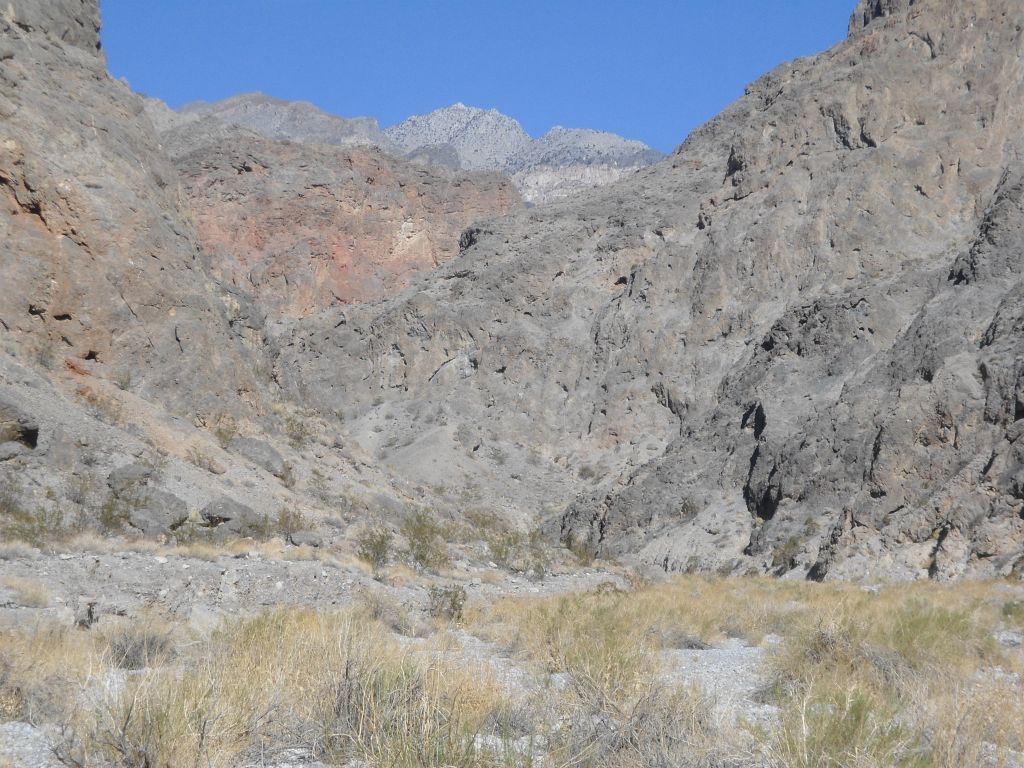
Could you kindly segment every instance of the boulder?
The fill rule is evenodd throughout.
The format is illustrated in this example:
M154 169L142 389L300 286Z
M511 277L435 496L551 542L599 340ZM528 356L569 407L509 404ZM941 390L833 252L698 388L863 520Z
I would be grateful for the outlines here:
M280 453L267 442L255 438L245 437L240 437L232 439L228 447L232 451L240 455L279 478L283 477L286 472L286 465Z
M134 462L115 469L108 474L107 484L116 496L121 497L133 492L137 491L147 485L155 472L152 466L138 462Z
M0 400L0 444L11 442L17 443L34 450L38 442L39 430L38 422L29 414L17 406L4 400Z
M188 508L185 502L173 494L157 489L147 489L140 499L128 510L128 521L130 525L147 536L158 536L172 532L188 519Z
M240 536L254 534L264 527L265 519L248 506L241 503L229 497L219 497L210 502L200 511L200 515L208 526L215 529L216 534L221 537L231 534Z
M303 546L318 547L322 546L323 540L322 536L317 532L310 530L301 530L293 533L289 536L290 543L296 546Z

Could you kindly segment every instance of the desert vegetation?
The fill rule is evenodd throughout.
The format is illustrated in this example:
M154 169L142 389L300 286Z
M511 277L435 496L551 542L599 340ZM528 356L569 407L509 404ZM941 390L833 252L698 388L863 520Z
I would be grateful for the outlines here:
M421 621L377 592L340 610L281 608L225 622L208 633L154 614L101 622L88 632L44 624L0 635L0 718L59 725L56 751L63 765L139 767L269 765L294 750L332 766L356 760L375 766L747 766L1017 766L1024 750L1024 660L1018 643L1024 622L1018 590L1001 582L945 586L932 583L883 587L689 576L660 584L609 582L583 593L507 598L492 604L468 604L462 587L433 588ZM715 675L691 676L685 662L731 642L756 654L756 692L745 702L722 700Z

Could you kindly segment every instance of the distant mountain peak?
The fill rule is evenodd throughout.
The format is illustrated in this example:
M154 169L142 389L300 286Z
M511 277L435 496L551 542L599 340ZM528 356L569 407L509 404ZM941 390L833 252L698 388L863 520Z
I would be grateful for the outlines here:
M391 154L403 156L425 164L472 171L496 171L511 177L529 203L540 203L568 195L585 188L606 184L633 170L660 160L664 156L643 143L596 129L555 126L538 139L530 137L518 120L495 109L468 105L460 101L404 120L382 131L376 119L368 117L347 118L327 113L309 101L291 101L252 91L214 102L194 101L172 113L154 100L147 108L154 123L163 131L181 120L209 119L246 129L269 138L315 144L376 146Z

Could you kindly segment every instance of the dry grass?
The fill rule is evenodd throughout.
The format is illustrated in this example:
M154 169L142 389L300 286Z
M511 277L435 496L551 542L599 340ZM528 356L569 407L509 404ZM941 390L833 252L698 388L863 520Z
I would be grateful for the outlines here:
M36 580L16 577L1 577L0 584L11 591L19 605L30 608L47 608L51 602L51 595L44 584Z
M502 764L502 756L483 752L475 746L477 735L492 733L507 706L499 689L484 671L469 664L448 664L400 649L382 625L362 612L318 613L307 610L280 610L229 625L183 655L179 666L148 668L76 724L76 738L68 744L66 759L85 766L99 763L120 766L233 766L265 756L284 745L305 744L316 758L342 764L353 759L396 768L424 765L483 766Z
M76 699L104 668L101 645L97 638L63 627L42 626L28 631L0 633L0 720L19 719L34 722L64 722L77 707Z
M383 587L365 591L357 606L336 613L286 608L228 623L205 638L154 615L105 622L88 632L46 628L0 635L0 717L63 723L69 736L62 750L67 764L129 768L203 765L209 768L270 763L283 748L301 746L316 760L343 766L353 760L387 768L430 766L490 768L543 764L555 768L664 768L668 766L763 766L767 768L942 768L1009 765L1024 748L1024 656L993 641L996 629L1022 626L1018 591L997 584L903 585L867 590L855 585L686 577L668 583L622 588L609 583L584 594L510 599L464 612L468 630L505 648L536 674L536 687L510 688L460 643L458 633L439 624L426 640L395 637L424 635L428 624ZM729 636L763 644L767 684L762 697L778 707L778 721L756 727L723 716L706 690L671 684L664 650L718 642Z
M501 601L491 609L470 613L472 631L549 670L566 672L582 699L614 702L619 708L643 700L647 681L658 678L659 651L716 642L736 636L756 645L772 634L783 639L766 647L770 684L764 698L781 708L777 730L759 734L769 764L802 768L831 768L841 766L912 766L945 767L981 764L982 755L995 767L1007 755L1024 751L1024 693L1021 655L1009 656L993 639L1000 626L1021 626L1017 603L992 584L942 585L927 583L866 589L850 584L820 584L753 579L684 578L627 592L608 584L587 594Z
M36 551L34 547L22 541L5 541L0 546L0 561L26 559L32 556Z

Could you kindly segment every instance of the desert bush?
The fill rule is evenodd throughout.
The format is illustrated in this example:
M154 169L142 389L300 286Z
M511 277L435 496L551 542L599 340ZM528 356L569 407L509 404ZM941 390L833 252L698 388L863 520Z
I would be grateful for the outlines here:
M295 487L297 479L294 465L289 461L284 462L282 471L279 477L280 482L287 488L291 489Z
M432 617L454 622L461 622L467 598L466 590L461 585L449 585L444 587L434 586L430 588L429 597L428 612Z
M113 666L128 670L140 670L166 661L173 655L173 629L166 621L154 616L146 616L140 619L122 622L104 632L106 647L106 657Z
M379 622L397 634L410 637L421 637L430 633L431 629L425 622L419 620L394 597L383 590L362 590L358 596L358 605L371 619Z
M97 511L96 522L102 532L112 534L121 532L127 524L133 511L145 503L147 491L145 487L139 487L125 492L119 495L110 490Z
M302 448L307 444L311 436L311 431L306 420L294 414L286 414L283 419L283 425L284 431L291 445L295 448Z
M239 432L237 423L231 416L223 416L217 420L212 432L221 447L226 449L233 439L238 436Z
M417 511L402 523L400 531L406 541L406 554L411 564L416 568L422 570L435 570L447 565L449 561L446 543L444 539L445 528L434 520L429 514L423 511Z
M283 505L280 509L272 527L272 533L281 535L286 539L295 533L307 527L307 522L304 515L299 510Z
M26 495L18 481L10 476L1 476L0 481L0 537L9 541L19 541L37 546L63 539L75 532L56 504L31 506L23 501Z
M126 368L116 370L112 377L113 384L123 391L128 391L131 387L133 379L131 370Z
M388 528L382 525L377 525L363 530L357 540L357 556L371 566L375 575L379 573L388 563L390 559L394 536Z

